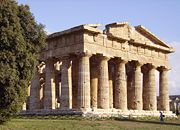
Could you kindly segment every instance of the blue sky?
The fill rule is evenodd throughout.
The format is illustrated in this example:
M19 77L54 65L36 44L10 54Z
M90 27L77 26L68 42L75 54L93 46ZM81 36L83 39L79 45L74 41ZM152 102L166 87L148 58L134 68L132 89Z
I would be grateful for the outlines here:
M180 54L180 0L16 0L20 3L30 5L31 11L34 15L37 21L45 25L47 32L51 33L54 32L63 30L75 26L82 24L93 23L100 23L104 25L109 23L126 21L135 26L138 25L142 25L149 29L149 30L155 34L161 39L169 44L175 48L176 52L170 56L170 62L172 69L169 74L169 80L170 78L169 84L170 94L180 94L180 58L179 60Z

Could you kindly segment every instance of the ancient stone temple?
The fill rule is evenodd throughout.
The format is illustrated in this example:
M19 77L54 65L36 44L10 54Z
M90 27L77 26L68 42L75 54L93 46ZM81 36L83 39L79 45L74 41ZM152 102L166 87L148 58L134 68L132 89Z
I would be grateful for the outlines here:
M103 31L98 28L99 24L88 24L79 26L49 35L47 39L47 45L45 49L41 54L41 59L42 63L37 67L37 71L34 76L31 82L29 99L27 104L28 108L21 113L28 114L72 114L91 115L106 116L129 115L159 115L159 111L163 111L167 115L171 115L169 108L168 81L168 71L170 68L168 62L168 54L173 52L173 48L168 45L142 26L130 26L127 22L121 23L114 23L106 25ZM156 88L159 87L159 94L160 106L158 110L157 106L157 101ZM159 86L156 81L157 71L159 75Z

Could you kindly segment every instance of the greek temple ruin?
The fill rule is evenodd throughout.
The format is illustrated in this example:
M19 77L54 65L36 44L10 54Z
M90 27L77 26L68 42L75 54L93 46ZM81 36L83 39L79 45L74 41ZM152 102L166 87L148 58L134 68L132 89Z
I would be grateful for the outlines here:
M159 116L159 111L163 111L165 115L172 115L169 104L168 85L168 72L170 68L168 61L168 55L174 51L173 48L168 45L144 27L140 25L138 26L132 26L125 22L120 23L113 23L106 25L104 30L99 29L100 24L87 24L74 27L70 29L48 35L46 48L40 53L41 64L37 65L37 70L32 78L30 86L29 98L26 105L28 107L21 113L28 114L54 114L65 115L67 114L107 116L129 115L144 116ZM159 87L159 104L157 108L157 87ZM159 76L159 84L157 84L157 72Z

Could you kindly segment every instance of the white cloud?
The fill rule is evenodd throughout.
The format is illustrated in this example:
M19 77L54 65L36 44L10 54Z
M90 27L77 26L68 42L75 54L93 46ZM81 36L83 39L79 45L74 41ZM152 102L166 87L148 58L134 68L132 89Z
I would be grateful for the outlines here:
M49 35L51 34L54 33L46 28L45 29L45 30L48 36Z
M171 70L169 73L169 94L172 95L177 94L175 95L180 95L180 42L175 42L171 43L171 46L175 49L175 53L170 54L169 61L172 69Z

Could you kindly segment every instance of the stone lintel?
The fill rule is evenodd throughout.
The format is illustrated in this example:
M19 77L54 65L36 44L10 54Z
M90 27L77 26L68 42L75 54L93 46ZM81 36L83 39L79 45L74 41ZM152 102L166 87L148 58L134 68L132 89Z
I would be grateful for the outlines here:
M169 48L157 45L149 45L145 43L142 43L136 42L132 39L129 39L131 40L127 39L128 40L130 41L127 41L131 44L139 46L146 47L147 49L147 47L152 49L159 50L163 52L170 53L175 52L170 50L172 49L169 49Z

